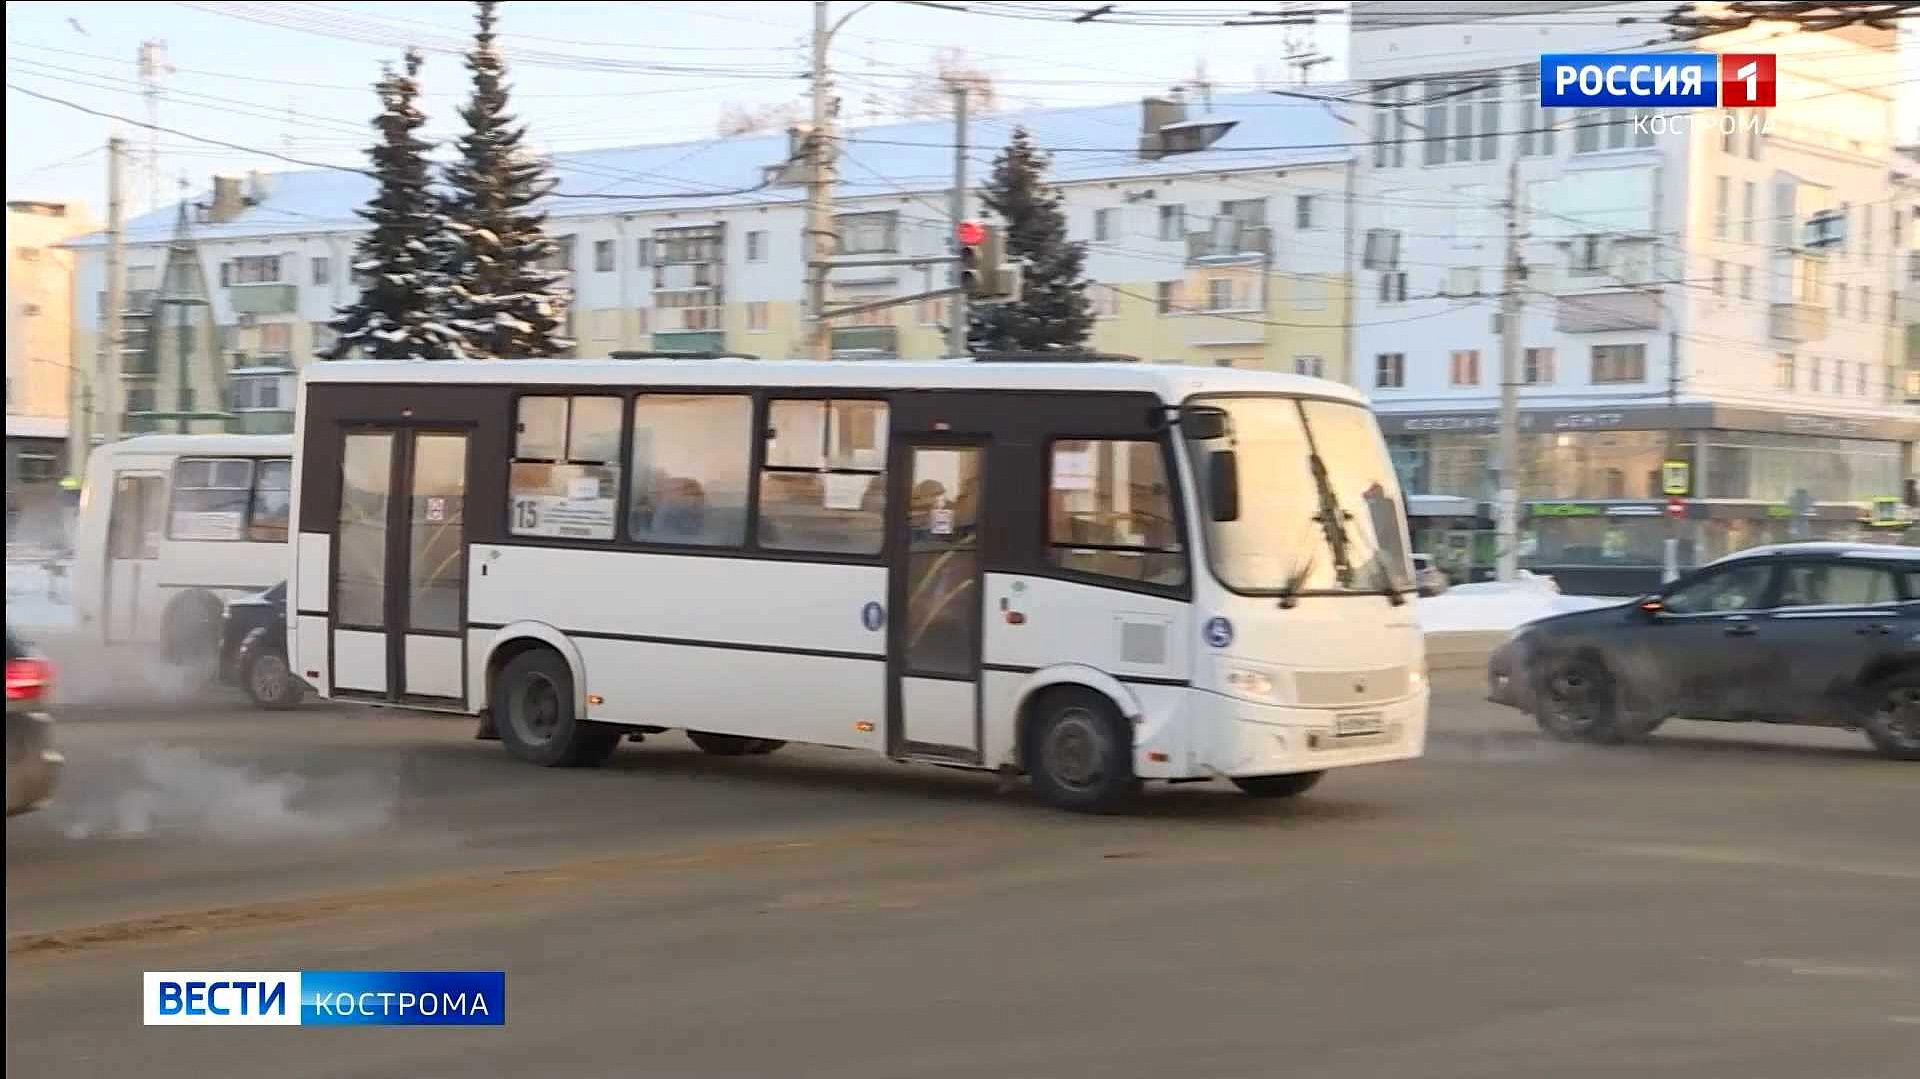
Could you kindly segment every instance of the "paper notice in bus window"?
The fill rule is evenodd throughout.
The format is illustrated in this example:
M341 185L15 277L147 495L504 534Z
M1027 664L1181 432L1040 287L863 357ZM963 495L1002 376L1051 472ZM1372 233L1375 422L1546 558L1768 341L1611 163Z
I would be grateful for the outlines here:
M1055 450L1053 457L1052 487L1057 491L1094 490L1095 470L1092 450Z
M838 510L857 510L862 508L869 486L879 478L864 474L828 473L823 476L823 508Z
M588 501L600 499L601 480L597 477L588 476L570 478L567 483L567 496L569 500L578 501Z
M515 494L510 502L511 531L519 535L598 540L613 539L615 527L615 502L612 498L575 499L563 496L542 494Z
M234 540L240 538L244 515L238 511L220 511L194 512L182 511L173 513L171 524L171 538L178 540Z

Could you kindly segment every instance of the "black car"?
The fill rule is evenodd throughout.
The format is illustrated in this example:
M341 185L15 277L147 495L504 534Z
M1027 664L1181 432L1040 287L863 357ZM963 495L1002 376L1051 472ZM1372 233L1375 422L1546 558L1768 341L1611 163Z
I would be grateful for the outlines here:
M1701 568L1652 595L1626 604L1556 616L1523 626L1496 651L1489 664L1490 700L1531 712L1548 735L1565 739L1617 744L1650 732L1668 717L1861 728L1883 755L1920 761L1920 548L1850 543L1801 543L1751 549Z
M307 687L290 669L286 645L286 585L284 581L265 591L236 599L227 605L223 617L220 650L221 679L240 686L257 705L273 709L288 709L299 704Z

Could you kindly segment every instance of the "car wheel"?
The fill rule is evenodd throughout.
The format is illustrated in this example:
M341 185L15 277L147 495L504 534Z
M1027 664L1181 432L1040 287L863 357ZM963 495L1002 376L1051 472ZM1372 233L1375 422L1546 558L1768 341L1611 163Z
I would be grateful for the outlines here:
M1869 709L1861 725L1875 748L1885 756L1899 760L1920 760L1920 672L1893 676L1877 684L1871 692Z
M616 727L579 719L575 711L572 673L565 659L548 648L536 648L513 658L499 677L495 709L497 730L509 751L517 758L544 767L593 767L603 764L617 748L622 731Z
M275 710L292 709L300 703L304 694L304 688L299 679L292 674L284 654L277 650L266 649L250 655L244 660L240 672L240 682L249 698L259 707Z
M1242 791L1250 796L1266 798L1277 798L1292 797L1304 793L1316 785L1324 777L1324 771L1312 771L1300 773L1233 778L1232 782Z
M1605 744L1619 744L1628 740L1628 733L1621 721L1617 684L1603 664L1596 660L1584 657L1563 657L1549 660L1543 670L1536 696L1536 721L1544 732L1557 739Z
M1037 794L1056 807L1082 812L1105 813L1121 810L1137 793L1141 782L1133 775L1131 733L1124 719L1107 699L1088 690L1055 690L1038 703L1038 712L1029 726L1023 756Z
M687 736L696 746L709 755L722 756L761 755L772 753L785 745L784 741L771 739L693 731L688 731Z

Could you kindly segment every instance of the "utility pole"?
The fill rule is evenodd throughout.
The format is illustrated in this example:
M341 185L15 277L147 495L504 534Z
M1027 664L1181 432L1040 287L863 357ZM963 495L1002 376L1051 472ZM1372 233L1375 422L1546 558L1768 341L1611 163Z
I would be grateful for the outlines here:
M1664 462L1678 459L1678 401L1680 385L1679 340L1677 331L1670 329L1668 336L1667 432L1666 449L1661 472L1664 480L1665 472ZM1666 534L1663 553L1663 584L1676 579L1679 574L1679 550L1681 523L1670 511L1663 511L1666 521ZM1693 463L1689 462L1688 473L1689 487L1698 482L1693 475ZM1670 311L1667 319L1672 327Z
M1500 313L1500 338L1501 406L1499 436L1499 486L1497 496L1497 579L1510 582L1518 576L1518 511L1517 484L1519 468L1519 372L1522 297L1525 273L1520 244L1518 157L1510 161L1505 209L1504 271Z
M968 88L963 80L956 80L950 88L953 96L955 121L954 179L950 199L950 218L949 241L958 253L958 230L967 213L967 190ZM948 334L948 353L952 358L968 355L968 330L969 318L966 292L955 291L950 304ZM957 261L953 266L950 283L959 287L961 268Z
M123 163L126 151L124 138L115 134L108 142L108 192L106 309L103 314L103 353L96 367L93 401L102 418L95 430L110 439L119 435L118 409L121 396L116 390L123 358L125 290L124 246Z
M831 326L825 316L829 265L835 246L832 212L834 135L832 127L832 91L828 69L828 49L831 33L828 23L828 3L818 0L813 5L813 28L811 44L811 103L812 123L808 148L807 263L806 295L808 327L807 355L819 361L831 356Z

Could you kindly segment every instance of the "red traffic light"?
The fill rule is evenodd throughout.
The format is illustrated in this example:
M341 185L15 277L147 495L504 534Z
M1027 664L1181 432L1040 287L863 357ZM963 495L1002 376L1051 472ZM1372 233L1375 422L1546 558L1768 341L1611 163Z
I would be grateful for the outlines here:
M977 221L963 221L956 226L955 232L956 238L962 246L974 246L983 243L986 237L986 228Z

